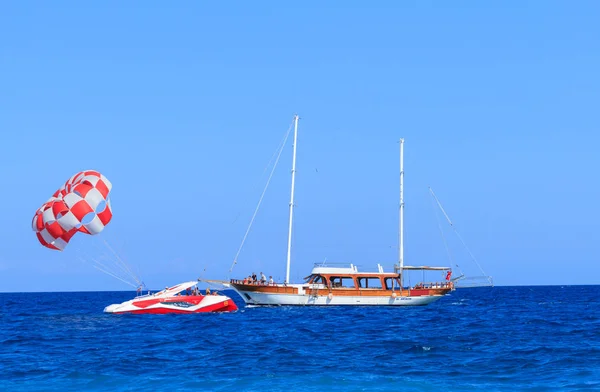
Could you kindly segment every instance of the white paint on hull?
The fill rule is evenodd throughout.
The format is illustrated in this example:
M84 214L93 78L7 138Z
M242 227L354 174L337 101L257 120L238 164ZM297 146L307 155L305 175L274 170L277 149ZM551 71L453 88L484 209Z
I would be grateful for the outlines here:
M318 296L307 294L294 294L264 293L253 291L236 290L248 305L286 305L309 306L378 306L413 306L426 305L440 299L444 295L420 296L338 296L332 295L331 299L327 296L320 295Z
M187 307L183 307L170 304L167 302L158 302L152 305L144 307L139 307L134 304L141 300L138 298L119 304L113 304L104 308L104 313L124 313L142 310L148 311L160 308L169 310L193 313L202 308L210 306L230 300L232 299L223 295L206 295L198 304ZM172 297L164 297L167 298L174 298Z

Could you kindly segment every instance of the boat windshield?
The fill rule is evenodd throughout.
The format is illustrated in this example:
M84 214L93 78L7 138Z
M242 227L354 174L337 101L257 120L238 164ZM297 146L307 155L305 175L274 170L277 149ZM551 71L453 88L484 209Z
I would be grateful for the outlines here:
M196 286L198 285L194 285L183 289L175 291L172 289L176 287L170 288L166 288L153 294L155 296L160 296L164 295L173 296L193 296L202 294L201 290ZM210 291L207 287L206 294L210 294Z
M306 283L317 284L326 284L327 280L325 276L314 274L312 274L304 279Z

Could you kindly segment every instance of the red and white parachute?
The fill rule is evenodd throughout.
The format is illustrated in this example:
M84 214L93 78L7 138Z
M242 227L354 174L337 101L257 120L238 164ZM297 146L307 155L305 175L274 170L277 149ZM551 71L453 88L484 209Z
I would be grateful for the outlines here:
M89 170L80 172L74 175L41 206L36 212L33 219L32 226L41 244L49 248L62 251L66 246L71 238L78 232L93 235L100 233L110 221L112 217L109 195L112 185L102 174L96 171Z

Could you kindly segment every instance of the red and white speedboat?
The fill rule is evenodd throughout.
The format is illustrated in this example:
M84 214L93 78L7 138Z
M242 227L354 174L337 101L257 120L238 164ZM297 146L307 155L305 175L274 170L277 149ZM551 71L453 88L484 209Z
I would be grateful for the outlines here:
M141 295L131 300L118 304L113 304L106 307L103 312L110 313L155 314L180 313L225 312L237 311L238 307L232 299L218 292L200 294L197 287L197 281L190 281L168 288L153 294Z

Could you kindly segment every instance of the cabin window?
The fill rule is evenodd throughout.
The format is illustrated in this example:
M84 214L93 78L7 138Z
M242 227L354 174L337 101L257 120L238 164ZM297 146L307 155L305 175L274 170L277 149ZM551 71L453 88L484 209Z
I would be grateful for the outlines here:
M331 277L331 283L333 288L355 288L354 278L350 277L341 277L337 276L339 277Z
M358 278L358 283L360 288L382 289L381 279L378 277L360 277L362 278Z
M400 282L399 278L385 278L385 288L388 290L392 290L392 288L396 289L400 289Z

